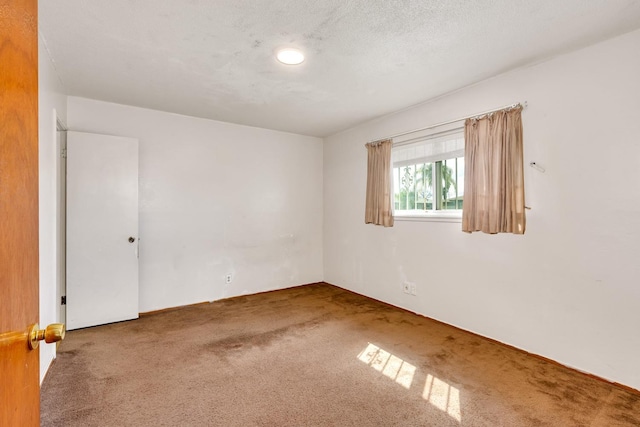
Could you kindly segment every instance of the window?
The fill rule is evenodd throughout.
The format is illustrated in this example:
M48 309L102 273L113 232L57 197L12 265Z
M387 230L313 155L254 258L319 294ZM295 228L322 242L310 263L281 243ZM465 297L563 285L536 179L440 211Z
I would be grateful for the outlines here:
M402 141L395 140L392 155L394 192L393 196L394 212L395 217L436 218L461 218L464 192L464 130L459 123L454 127L425 134Z

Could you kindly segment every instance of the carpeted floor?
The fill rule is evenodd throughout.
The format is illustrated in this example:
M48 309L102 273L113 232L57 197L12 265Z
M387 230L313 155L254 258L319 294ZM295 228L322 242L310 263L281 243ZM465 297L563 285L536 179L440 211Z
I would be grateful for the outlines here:
M44 382L41 394L41 426L475 426L640 426L640 396L467 333L326 284L317 284L285 290L237 298L143 316L137 320L69 332Z

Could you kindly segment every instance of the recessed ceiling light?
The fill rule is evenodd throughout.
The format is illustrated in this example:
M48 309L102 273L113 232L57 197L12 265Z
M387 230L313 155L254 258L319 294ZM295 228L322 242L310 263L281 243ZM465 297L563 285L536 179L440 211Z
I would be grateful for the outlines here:
M304 61L304 56L302 52L296 49L288 48L278 51L276 56L279 61L284 64L291 65L298 65Z

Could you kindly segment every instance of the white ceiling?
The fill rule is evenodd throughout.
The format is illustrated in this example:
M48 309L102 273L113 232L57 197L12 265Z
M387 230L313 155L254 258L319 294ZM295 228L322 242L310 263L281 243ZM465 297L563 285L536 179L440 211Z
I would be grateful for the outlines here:
M411 106L500 73L639 28L640 28L640 0L217 0L40 0L40 28L67 94L313 136L327 136L379 116ZM308 58L301 66L285 66L273 59L276 49L290 46L303 50Z

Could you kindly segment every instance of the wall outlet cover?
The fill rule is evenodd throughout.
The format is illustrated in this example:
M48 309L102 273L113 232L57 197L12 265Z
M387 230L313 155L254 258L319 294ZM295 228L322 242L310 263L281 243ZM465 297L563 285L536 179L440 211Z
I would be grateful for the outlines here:
M403 284L403 288L402 288L404 293L410 294L411 292L411 285L413 285L409 282L404 282Z

